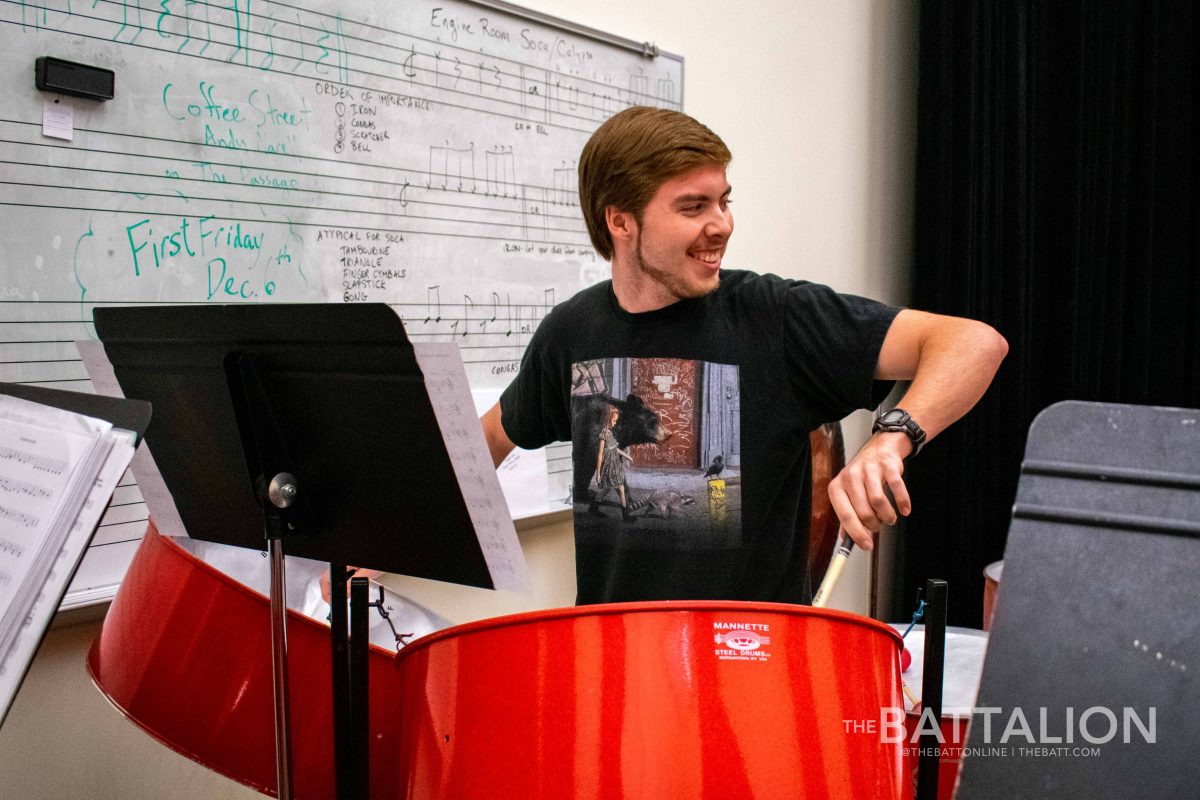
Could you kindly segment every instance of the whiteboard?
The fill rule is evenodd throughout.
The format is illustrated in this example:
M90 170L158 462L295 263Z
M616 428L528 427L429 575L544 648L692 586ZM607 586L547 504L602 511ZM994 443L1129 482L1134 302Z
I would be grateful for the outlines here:
M241 302L387 302L399 313L413 341L457 341L473 388L492 392L510 382L535 326L556 302L609 276L608 265L592 250L577 204L576 158L590 133L608 116L633 104L680 108L683 59L501 3L307 0L304 4L256 0L0 0L0 33L5 67L0 86L0 380L91 392L74 340L96 338L89 320L96 305ZM111 596L146 526L146 510L136 483L126 475L63 605L85 605ZM101 102L42 93L33 87L34 60L53 56L115 71L116 98ZM566 508L571 470L568 444L547 450L551 509ZM46 136L46 112L59 119L69 112L70 140Z

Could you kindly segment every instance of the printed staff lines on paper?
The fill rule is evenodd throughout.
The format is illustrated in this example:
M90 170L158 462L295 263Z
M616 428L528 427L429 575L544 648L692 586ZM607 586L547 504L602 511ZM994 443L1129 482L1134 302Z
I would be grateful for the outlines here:
M41 486L24 482L17 479L5 476L0 476L0 492L16 495L26 496L37 499L43 499L51 496L51 492L47 489Z
M41 518L0 505L0 521L4 521L15 524L26 529L36 529L40 523Z
M58 476L63 474L67 467L66 463L60 460L37 455L21 450L2 445L0 445L0 459L27 466L36 471Z

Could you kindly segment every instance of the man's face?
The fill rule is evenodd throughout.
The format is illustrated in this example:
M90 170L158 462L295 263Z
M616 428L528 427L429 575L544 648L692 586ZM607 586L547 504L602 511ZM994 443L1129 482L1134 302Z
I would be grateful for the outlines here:
M712 165L697 168L662 184L645 209L637 231L635 254L635 267L674 300L703 296L716 289L719 282L719 271L726 246L733 230L733 217L729 206L731 189L723 166Z

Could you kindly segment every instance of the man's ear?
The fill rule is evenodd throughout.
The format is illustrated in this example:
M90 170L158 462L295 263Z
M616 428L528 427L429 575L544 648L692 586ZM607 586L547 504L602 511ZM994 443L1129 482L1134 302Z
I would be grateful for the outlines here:
M628 243L635 241L637 233L637 222L632 214L621 210L613 206L608 206L605 211L608 230L614 242L621 241Z

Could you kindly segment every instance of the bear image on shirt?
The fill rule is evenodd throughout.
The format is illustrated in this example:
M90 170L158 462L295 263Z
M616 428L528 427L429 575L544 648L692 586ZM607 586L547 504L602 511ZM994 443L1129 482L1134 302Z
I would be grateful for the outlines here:
M741 532L740 403L737 367L692 360L661 358L611 358L574 363L571 395L573 474L572 489L577 539L621 537L628 546L678 550L738 546Z

